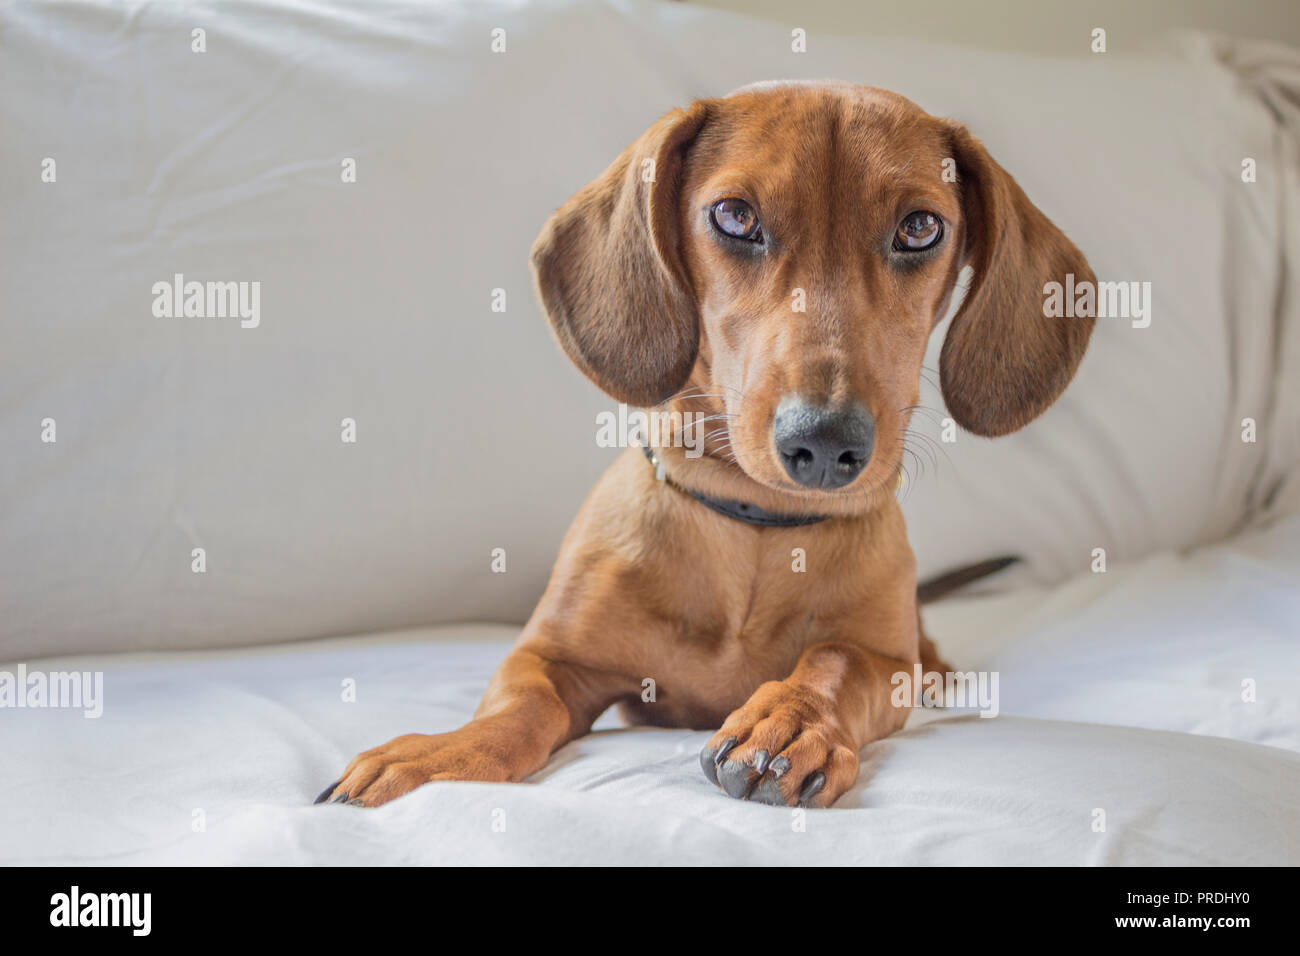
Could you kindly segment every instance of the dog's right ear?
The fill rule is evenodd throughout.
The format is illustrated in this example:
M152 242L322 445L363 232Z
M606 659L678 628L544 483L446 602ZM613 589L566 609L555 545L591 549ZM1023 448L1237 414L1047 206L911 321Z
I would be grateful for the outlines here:
M1047 283L1064 283L1070 275L1095 287L1095 276L1083 254L1028 198L1020 187L963 125L951 125L951 143L960 173L966 244L974 275L969 291L951 323L940 356L940 376L945 405L958 424L977 435L992 437L1014 432L1044 412L1067 387L1083 358L1094 324L1093 317L1048 318L1043 307Z
M538 293L558 341L574 363L601 389L619 401L644 408L657 404L683 388L694 365L699 345L699 324L696 306L680 252L679 194L683 154L705 123L709 106L702 100L686 110L675 110L658 120L597 179L578 192L548 219L531 251Z

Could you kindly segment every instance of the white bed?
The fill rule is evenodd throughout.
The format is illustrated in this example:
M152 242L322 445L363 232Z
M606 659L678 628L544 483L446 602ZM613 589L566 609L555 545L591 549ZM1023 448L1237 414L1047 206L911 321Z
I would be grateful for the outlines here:
M860 782L831 809L801 813L731 800L706 781L697 763L704 732L620 728L611 713L525 785L434 783L376 811L310 803L355 753L401 733L449 730L467 719L516 629L502 626L457 626L231 651L115 656L29 662L31 668L105 670L103 717L54 710L4 742L6 781L0 792L3 862L99 864L826 864L1300 864L1300 556L1300 519L1182 559L1164 555L1043 590L948 602L930 610L930 624L958 666L999 672L1000 715L917 711L905 731L865 749ZM355 680L356 703L342 702L343 681ZM1254 703L1241 699L1245 679L1257 681Z

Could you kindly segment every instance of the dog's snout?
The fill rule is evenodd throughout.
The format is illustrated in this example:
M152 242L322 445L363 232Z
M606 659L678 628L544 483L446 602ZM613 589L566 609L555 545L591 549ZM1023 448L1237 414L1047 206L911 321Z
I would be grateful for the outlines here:
M788 399L781 403L773 420L773 437L777 452L787 473L797 482L807 487L828 489L841 487L853 481L865 466L871 455L874 442L875 422L871 415L861 407L839 410L831 410Z

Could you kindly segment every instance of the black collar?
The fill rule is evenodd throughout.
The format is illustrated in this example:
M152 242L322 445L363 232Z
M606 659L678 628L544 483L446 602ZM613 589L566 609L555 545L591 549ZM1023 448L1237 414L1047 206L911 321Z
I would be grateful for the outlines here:
M728 499L715 498L680 486L668 479L657 454L647 446L641 446L646 458L656 470L660 478L677 490L685 493L711 509L730 518L752 525L774 527L793 527L814 524L828 519L830 515L800 515L776 513L763 509L756 505Z

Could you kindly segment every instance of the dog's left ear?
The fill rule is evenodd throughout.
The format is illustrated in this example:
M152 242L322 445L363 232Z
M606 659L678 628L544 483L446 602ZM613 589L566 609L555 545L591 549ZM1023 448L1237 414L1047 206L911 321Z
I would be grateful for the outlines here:
M704 124L709 106L702 100L687 110L675 110L658 120L597 179L578 192L549 219L533 246L532 259L538 293L557 339L570 358L595 384L618 401L649 408L673 395L685 385L696 360L699 341L698 314L680 252L679 193L683 155Z
M1031 203L1021 188L964 126L952 125L951 142L958 169L964 220L965 255L975 272L965 299L951 324L942 348L940 376L945 403L956 421L970 432L989 437L1015 432L1046 410L1069 384L1083 356L1094 324L1093 317L1046 317L1044 288L1049 281L1064 284L1071 273L1075 284L1096 281L1085 257L1047 217Z

